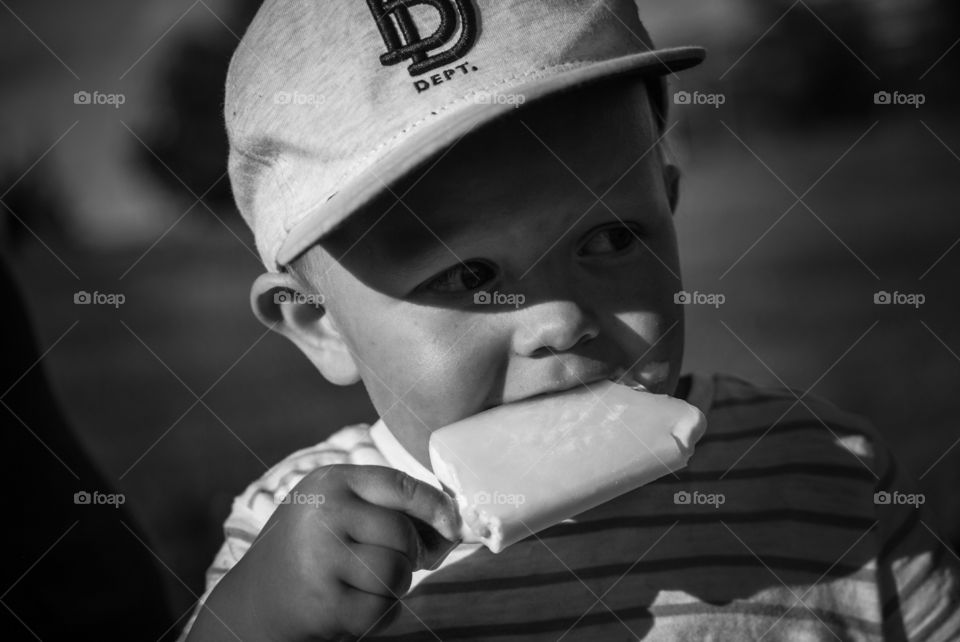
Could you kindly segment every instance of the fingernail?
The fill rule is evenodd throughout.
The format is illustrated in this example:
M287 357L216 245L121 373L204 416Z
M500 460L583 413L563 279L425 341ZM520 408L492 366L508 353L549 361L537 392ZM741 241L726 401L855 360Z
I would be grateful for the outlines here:
M448 509L445 514L441 516L442 523L446 528L446 532L441 531L445 538L451 541L456 541L460 539L461 521L458 504L456 500L447 495L447 503Z

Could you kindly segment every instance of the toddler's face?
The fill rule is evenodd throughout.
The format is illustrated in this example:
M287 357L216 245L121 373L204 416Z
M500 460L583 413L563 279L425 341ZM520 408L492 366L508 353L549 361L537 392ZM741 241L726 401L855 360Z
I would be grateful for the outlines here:
M326 297L326 312L344 340L378 412L406 448L428 467L427 438L433 430L489 407L608 378L628 369L652 391L672 393L677 385L683 345L682 307L673 302L681 285L672 213L648 101L641 83L579 91L514 112L509 118L461 140L438 161L428 163L297 261L297 272Z

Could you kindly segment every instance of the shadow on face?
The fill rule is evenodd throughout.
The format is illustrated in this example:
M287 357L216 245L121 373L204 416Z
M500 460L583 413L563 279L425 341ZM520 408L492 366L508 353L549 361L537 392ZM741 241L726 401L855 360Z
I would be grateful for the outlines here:
M477 257L494 257L503 274L523 284L528 302L567 294L547 277L543 290L532 282L549 271L564 281L563 273L551 259L566 254L567 263L583 235L598 224L632 222L658 234L672 227L656 126L645 84L637 80L599 83L524 106L467 134L445 150L428 159L354 215L321 242L322 252L368 287L393 297L403 297L431 276L452 265L465 264ZM656 252L664 272L675 279L679 272L674 252L647 247ZM438 298L428 301L430 305L455 305Z

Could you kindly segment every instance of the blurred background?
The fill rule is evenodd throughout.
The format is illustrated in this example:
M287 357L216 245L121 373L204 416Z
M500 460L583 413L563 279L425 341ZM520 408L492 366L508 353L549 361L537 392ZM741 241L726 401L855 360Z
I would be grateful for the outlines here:
M234 496L286 453L317 442L344 424L376 419L362 389L329 386L291 345L258 325L248 307L249 285L261 270L251 236L233 207L225 171L226 147L221 114L225 65L260 2L248 0L1 0L0 22L0 247L22 287L47 372L69 422L146 533L144 544L156 558L175 614L185 613L202 590L204 571L223 537L220 528ZM873 420L940 515L943 533L956 550L960 540L960 506L950 490L960 485L960 304L960 156L960 90L960 5L952 0L712 0L638 0L642 16L658 45L703 44L710 52L704 66L671 79L673 137L685 176L678 221L687 292L724 295L722 306L688 305L686 370L725 370L762 384L782 384L820 396ZM81 292L101 295L101 304L77 305Z

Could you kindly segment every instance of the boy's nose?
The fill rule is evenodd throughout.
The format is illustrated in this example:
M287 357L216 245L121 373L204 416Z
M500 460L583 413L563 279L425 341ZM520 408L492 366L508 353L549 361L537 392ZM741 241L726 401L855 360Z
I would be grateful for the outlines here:
M595 319L580 305L571 301L552 301L539 303L517 312L514 339L514 352L521 356L542 356L538 353L562 352L569 350L598 336L599 328Z

